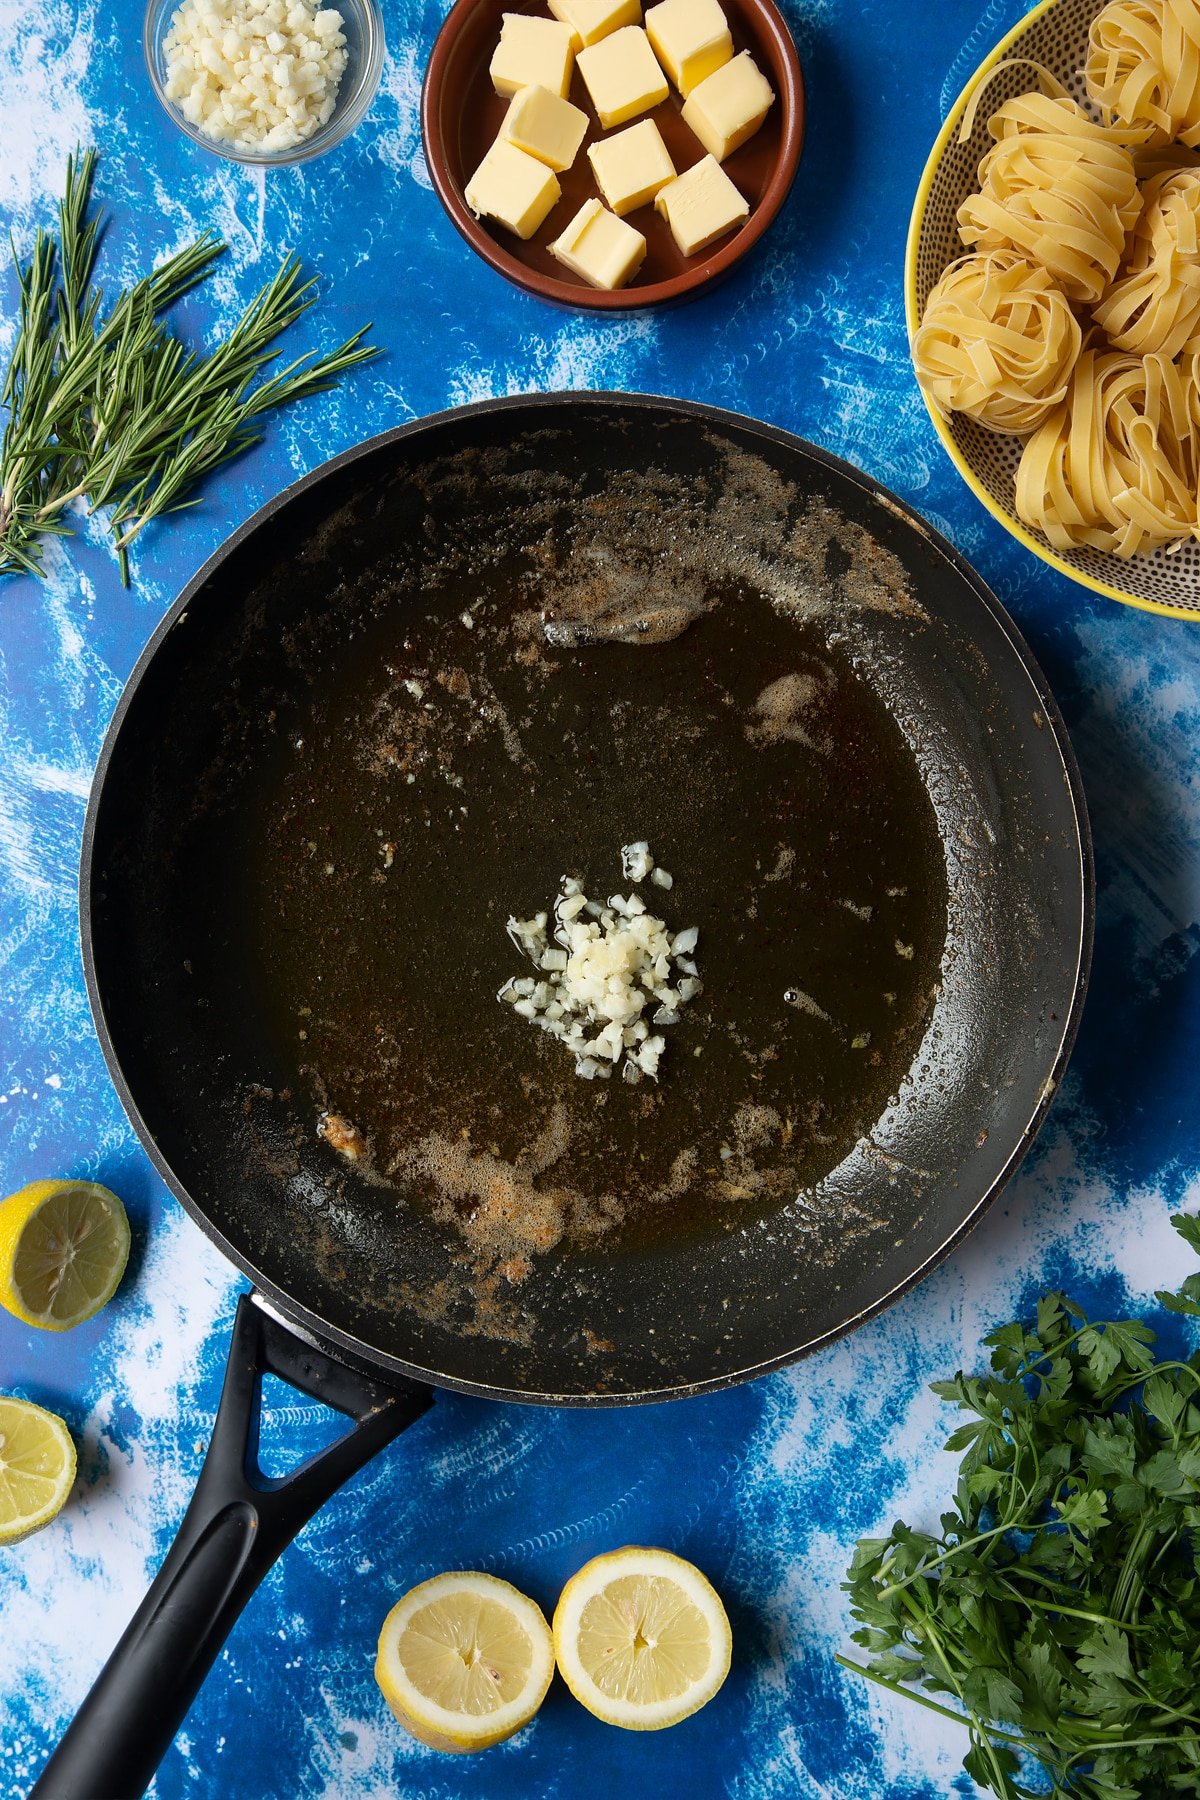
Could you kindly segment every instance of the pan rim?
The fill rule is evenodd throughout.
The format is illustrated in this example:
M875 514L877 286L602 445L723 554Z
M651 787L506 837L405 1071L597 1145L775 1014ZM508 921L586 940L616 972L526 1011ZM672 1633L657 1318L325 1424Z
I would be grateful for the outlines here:
M944 1262L982 1218L1011 1179L1039 1131L1073 1050L1087 991L1094 935L1095 875L1091 832L1080 772L1061 712L1040 666L1016 624L985 581L947 538L906 502L861 469L782 427L706 403L647 393L587 390L536 392L485 399L410 420L352 446L296 479L256 510L210 554L157 624L128 676L105 733L91 783L80 853L79 922L84 979L95 1030L116 1094L142 1146L167 1187L201 1231L299 1333L352 1363L468 1395L519 1404L586 1407L640 1405L713 1393L789 1366L849 1334L895 1304ZM1079 934L1070 952L1074 967L1070 1004L1065 1011L1054 1060L1034 1106L1004 1164L966 1216L918 1266L869 1305L824 1331L774 1356L694 1380L620 1391L566 1392L513 1387L450 1376L380 1350L333 1325L282 1289L219 1229L172 1170L140 1112L109 1030L97 973L92 926L93 864L97 821L107 773L120 733L143 679L164 639L174 630L217 569L274 514L338 470L404 440L435 432L453 421L503 412L585 410L606 407L679 416L756 437L801 455L860 489L869 499L904 520L967 585L1006 640L1036 697L1062 766L1079 850Z

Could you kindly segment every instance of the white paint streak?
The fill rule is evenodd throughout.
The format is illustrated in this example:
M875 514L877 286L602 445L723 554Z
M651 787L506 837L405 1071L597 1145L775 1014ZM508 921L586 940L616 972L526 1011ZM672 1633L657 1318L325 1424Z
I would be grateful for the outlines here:
M69 794L86 802L90 790L91 771L87 769L75 769L61 768L32 762L27 769L28 780L31 787L42 792Z
M0 967L33 930L44 926L47 905L75 907L78 845L94 753L95 712L106 718L119 692L119 683L84 637L79 620L79 598L89 587L74 578L58 544L51 544L45 581L38 590L46 646L32 673L23 672L22 717L37 720L38 737L35 743L18 724L8 700L12 685L8 669L0 669L0 891L8 890L10 902L0 945ZM47 817L44 796L58 795L75 804L75 829L70 835L63 831L60 811Z
M427 190L432 188L421 145L420 120L420 100L423 72L415 42L403 40L389 50L374 105L390 122L375 138L375 152L386 166L395 171L408 173L417 185Z
M3 155L0 159L0 208L22 217L35 210L40 219L48 201L61 193L66 157L76 146L87 147L94 141L92 117L83 94L85 77L96 51L96 0L31 0L27 3L0 8L0 69L3 91Z
M571 321L547 337L529 339L526 344L526 362L523 368L487 366L463 369L452 378L447 389L448 405L458 405L502 395L515 395L532 391L620 389L637 390L639 368L654 355L658 323L648 316L609 321L599 328Z

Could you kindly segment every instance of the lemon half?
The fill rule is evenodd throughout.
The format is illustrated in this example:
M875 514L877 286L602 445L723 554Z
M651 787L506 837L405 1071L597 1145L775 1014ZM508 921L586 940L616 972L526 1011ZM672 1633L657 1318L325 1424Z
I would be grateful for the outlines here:
M664 1550L631 1546L593 1558L565 1585L553 1617L553 1637L558 1667L573 1694L591 1713L608 1723L633 1730L654 1730L673 1725L694 1713L715 1695L729 1671L732 1645L730 1626L720 1598L705 1576L692 1564Z
M77 1454L64 1422L57 1416L29 1402L0 1395L0 1544L12 1544L48 1523L61 1509L74 1482Z
M117 1196L100 1184L73 1180L43 1180L29 1185L0 1202L0 1304L26 1324L54 1331L66 1330L93 1317L113 1295L124 1271L130 1249L130 1231L124 1208Z
M509 1584L482 1572L448 1572L415 1586L389 1612L380 1633L375 1677L395 1716L410 1734L431 1748L453 1753L486 1749L513 1735L533 1717L545 1696L555 1668L551 1630L537 1605Z

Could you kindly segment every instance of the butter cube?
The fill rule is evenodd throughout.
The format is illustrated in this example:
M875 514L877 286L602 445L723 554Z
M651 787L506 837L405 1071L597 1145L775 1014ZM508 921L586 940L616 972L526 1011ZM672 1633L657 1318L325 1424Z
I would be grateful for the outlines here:
M571 30L558 21L521 14L504 13L502 17L502 33L488 69L497 94L512 97L526 86L539 85L564 99L569 91L574 54Z
M676 171L658 127L653 120L645 119L612 136L589 145L587 154L600 192L614 213L621 216L650 202L667 182L675 178Z
M477 216L485 215L495 220L524 240L532 237L562 193L556 175L541 162L502 138L497 138L463 191L466 204Z
M522 89L513 97L501 126L500 137L556 172L567 170L572 166L588 127L587 115L568 101L537 84Z
M721 162L760 128L775 97L773 91L747 51L727 62L693 88L682 107L682 118L716 160Z
M669 89L644 30L637 26L625 26L578 53L578 66L602 127L607 130L624 123L666 100Z
M716 160L710 154L660 190L655 200L655 209L667 221L681 255L691 257L749 216L749 205Z
M572 31L575 52L596 42L623 26L641 23L641 0L549 0L549 8L552 14Z
M586 201L559 238L549 245L550 253L575 274L594 287L612 290L624 286L638 270L646 252L646 239L642 234L606 210L595 198Z
M659 61L684 98L703 80L730 60L733 54L732 39L725 14L717 0L662 0L647 11L644 22L647 35Z

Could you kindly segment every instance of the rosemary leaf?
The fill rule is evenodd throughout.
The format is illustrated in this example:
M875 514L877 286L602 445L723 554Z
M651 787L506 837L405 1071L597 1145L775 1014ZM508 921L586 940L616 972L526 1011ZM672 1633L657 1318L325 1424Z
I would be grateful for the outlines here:
M366 327L329 354L306 353L270 375L277 338L314 305L316 283L304 280L298 258L289 256L251 302L228 336L209 353L191 352L168 330L160 315L203 280L226 246L207 233L105 305L105 295L92 281L102 225L90 208L95 155L69 158L64 193L58 209L58 242L39 228L26 265L12 247L21 293L17 337L0 393L8 414L0 446L0 574L40 573L42 538L69 534L68 507L84 499L90 514L107 508L123 580L128 584L128 548L150 519L195 503L194 489L203 477L262 438L259 423L269 411L330 387L344 372L378 353L362 343Z

